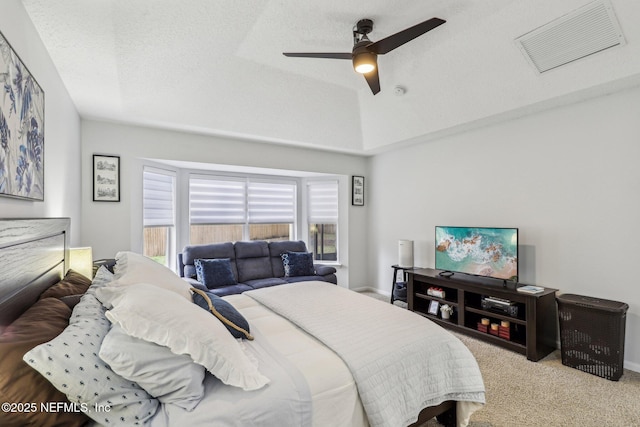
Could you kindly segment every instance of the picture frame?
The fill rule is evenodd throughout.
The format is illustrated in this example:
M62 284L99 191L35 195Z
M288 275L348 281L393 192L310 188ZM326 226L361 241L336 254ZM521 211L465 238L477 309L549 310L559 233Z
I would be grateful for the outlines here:
M120 156L93 154L93 201L102 202L120 202Z
M44 160L45 93L41 87L1 32L0 33L0 85L4 94L0 99L0 196L4 196L33 201L44 201Z
M429 303L428 313L434 315L438 316L439 302L435 300L431 300L430 305Z
M357 206L364 206L364 186L365 178L362 176L352 176L352 205Z

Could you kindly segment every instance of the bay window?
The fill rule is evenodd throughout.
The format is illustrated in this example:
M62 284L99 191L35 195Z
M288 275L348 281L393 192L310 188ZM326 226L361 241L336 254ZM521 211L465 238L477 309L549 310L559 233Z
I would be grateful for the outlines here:
M295 240L296 207L296 198L297 186L295 181L271 179L244 178L198 175L191 175L189 179L189 208L190 244L217 243L244 240Z
M173 265L173 255L175 251L175 195L176 177L174 172L145 167L143 171L143 250L145 255L166 266Z
M338 207L339 203L338 198L338 180L328 180L326 181L309 181L307 184L307 198L308 202L307 211L308 237L308 248L314 255L314 259L320 261L337 261L338 257Z

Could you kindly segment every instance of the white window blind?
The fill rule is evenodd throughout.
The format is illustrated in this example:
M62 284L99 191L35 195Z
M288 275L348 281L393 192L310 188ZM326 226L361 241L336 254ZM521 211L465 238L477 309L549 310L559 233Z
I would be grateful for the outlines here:
M338 220L338 181L317 181L315 182L308 182L308 224L337 224Z
M191 177L189 181L189 192L190 224L242 224L246 222L246 181Z
M280 223L294 223L295 219L296 205L296 187L295 183L258 182L249 180L248 185L248 223L269 223L273 224Z
M143 172L143 223L144 227L164 226L175 226L175 221L174 209L175 203L175 176L169 172L163 173L152 171L145 168Z

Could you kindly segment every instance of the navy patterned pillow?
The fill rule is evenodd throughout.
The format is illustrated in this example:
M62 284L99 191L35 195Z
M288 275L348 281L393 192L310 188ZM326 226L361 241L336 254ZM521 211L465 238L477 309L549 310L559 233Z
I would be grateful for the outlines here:
M250 333L249 323L230 303L223 299L212 293L203 291L195 288L190 288L193 292L193 301L202 308L210 312L221 321L230 333L236 338L241 338L253 340L253 337Z
M237 284L229 258L222 258L220 259L196 259L194 263L196 271L196 279L210 289Z
M281 255L283 262L285 277L308 276L315 275L315 271L312 254L307 252L296 252L288 251Z

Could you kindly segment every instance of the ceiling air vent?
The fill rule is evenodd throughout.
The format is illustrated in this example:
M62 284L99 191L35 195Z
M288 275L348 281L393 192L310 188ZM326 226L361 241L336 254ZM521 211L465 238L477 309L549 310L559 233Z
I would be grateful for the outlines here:
M517 44L529 62L541 73L612 47L625 44L625 40L611 5L608 0L599 0L593 2L530 32L516 39Z

